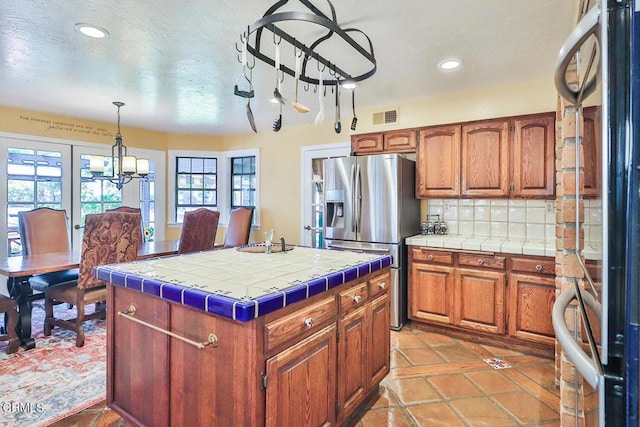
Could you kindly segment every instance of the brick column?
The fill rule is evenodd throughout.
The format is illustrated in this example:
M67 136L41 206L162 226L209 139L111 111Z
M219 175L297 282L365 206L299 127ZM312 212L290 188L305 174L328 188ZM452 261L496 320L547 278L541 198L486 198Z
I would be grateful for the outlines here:
M573 287L575 279L583 279L583 273L576 256L577 251L584 246L584 234L582 226L584 220L584 203L581 197L576 206L576 143L580 145L579 149L580 169L580 193L583 189L583 172L584 156L580 137L576 137L576 106L559 97L557 110L556 155L556 259L556 291L557 295L569 287ZM598 403L597 394L579 375L575 375L574 365L566 358L563 350L556 343L556 383L560 389L560 403L561 427L584 426L596 426L598 419ZM565 313L565 320L570 331L581 340L581 329L576 305L569 307ZM576 227L576 207L580 210L578 229ZM575 78L575 69L568 71ZM576 248L576 233L580 237ZM578 123L582 130L582 117Z

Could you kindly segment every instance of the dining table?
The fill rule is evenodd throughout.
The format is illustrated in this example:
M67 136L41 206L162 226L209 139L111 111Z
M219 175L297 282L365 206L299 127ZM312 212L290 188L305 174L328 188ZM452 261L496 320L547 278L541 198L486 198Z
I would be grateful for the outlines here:
M16 300L18 307L18 322L16 330L22 346L26 351L35 347L35 340L31 335L31 325L32 303L34 293L29 283L29 277L39 274L62 271L79 267L81 255L79 249L69 252L60 252L43 254L5 257L0 265L0 275L7 276L7 286L10 297ZM175 240L146 241L138 250L138 260L177 254L179 241Z

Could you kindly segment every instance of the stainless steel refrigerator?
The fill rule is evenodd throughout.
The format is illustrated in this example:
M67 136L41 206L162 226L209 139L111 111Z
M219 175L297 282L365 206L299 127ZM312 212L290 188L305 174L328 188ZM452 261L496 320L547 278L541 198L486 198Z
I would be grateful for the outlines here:
M391 269L391 328L399 330L407 319L407 252L404 239L418 233L420 220L420 201L415 198L415 162L398 154L382 154L380 155L345 157L324 160L324 169L325 199L324 203L325 221L324 225L325 247L330 249L353 250L366 252L391 254L393 258Z

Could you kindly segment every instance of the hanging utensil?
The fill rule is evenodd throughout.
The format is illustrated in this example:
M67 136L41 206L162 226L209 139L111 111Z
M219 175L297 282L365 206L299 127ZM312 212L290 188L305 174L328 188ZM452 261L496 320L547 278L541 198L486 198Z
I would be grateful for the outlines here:
M336 133L340 133L341 132L340 111L339 90L339 85L337 80L336 79L335 96L335 118L334 129Z
M247 56L247 39L242 36L242 43L243 41L242 50L241 61L242 65L243 75L249 85L249 90L247 91L239 90L237 83L234 88L234 94L243 98L247 98L246 111L247 117L251 127L253 131L257 133L257 129L255 124L255 120L251 109L250 102L251 98L254 97L254 92L252 84L252 71L253 67L248 67ZM246 68L249 68L249 78L246 73L246 72Z
M281 128L282 124L282 104L280 104L279 110L280 108L279 116L276 120L273 125L273 130L274 132L278 132Z
M354 131L356 130L357 122L357 118L355 110L355 89L353 89L352 92L352 102L353 118L351 124L351 130Z
M254 117L251 109L250 102L251 97L247 99L246 111L249 122L252 130L257 133L257 130Z
M275 45L275 58L276 80L276 86L274 90L274 98L281 104L285 104L285 100L281 94L281 90L280 67L280 50L279 46L280 40Z
M318 88L319 110L315 118L315 125L318 125L323 122L325 117L324 113L323 94L323 87L322 70L318 67L319 74L318 81L319 79Z
M307 113L311 110L308 107L302 104L298 103L298 91L300 72L300 63L302 55L302 49L299 54L294 49L295 59L295 101L291 104L297 112L303 113Z

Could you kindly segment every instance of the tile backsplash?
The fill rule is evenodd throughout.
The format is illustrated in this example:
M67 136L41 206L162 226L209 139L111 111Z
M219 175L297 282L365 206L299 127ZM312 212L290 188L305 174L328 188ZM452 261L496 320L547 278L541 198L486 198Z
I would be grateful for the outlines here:
M495 199L427 199L426 209L427 215L438 215L446 221L448 229L448 234L469 237L479 237L526 240L538 240L551 241L555 239L556 210L553 200L517 200ZM600 200L584 200L584 235L586 244L600 242L602 229L602 209Z

